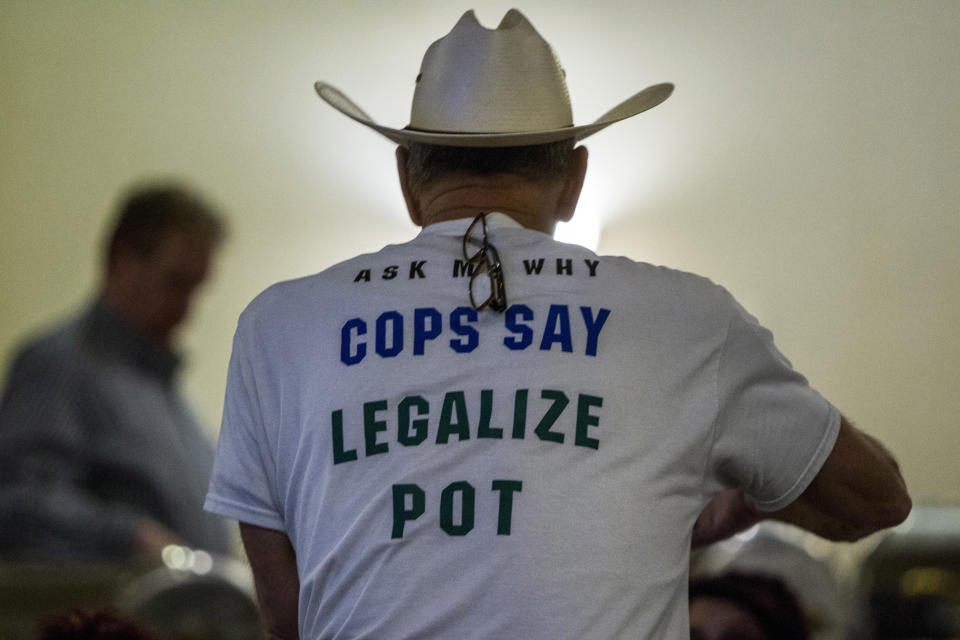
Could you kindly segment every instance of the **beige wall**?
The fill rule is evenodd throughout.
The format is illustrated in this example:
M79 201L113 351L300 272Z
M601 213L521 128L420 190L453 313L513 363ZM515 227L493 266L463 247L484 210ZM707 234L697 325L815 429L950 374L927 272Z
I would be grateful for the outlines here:
M888 442L902 461L909 483L920 498L956 500L960 486L959 431L960 219L960 2L595 2L536 2L520 6L557 49L566 68L577 121L587 121L646 84L672 79L679 89L666 105L588 140L592 162L579 216L602 227L600 250L699 272L726 286L774 331L782 348L819 389L866 429ZM78 305L95 287L97 242L118 192L133 180L157 176L186 178L227 211L234 232L216 275L183 338L190 357L185 383L203 421L216 430L233 325L244 304L270 282L316 271L350 255L409 237L414 231L402 210L390 145L322 105L310 88L315 79L329 79L384 123L402 126L423 47L450 27L466 5L446 2L41 2L0 2L0 357L5 363L20 336ZM478 17L491 27L510 3L485 2Z

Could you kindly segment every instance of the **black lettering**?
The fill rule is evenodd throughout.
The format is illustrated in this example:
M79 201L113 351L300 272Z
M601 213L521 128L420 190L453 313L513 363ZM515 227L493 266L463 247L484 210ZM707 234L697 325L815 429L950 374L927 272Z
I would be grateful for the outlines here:
M565 271L566 275L572 275L572 259L562 259L558 258L556 261L557 267L557 275L562 275Z
M529 261L524 258L523 262L527 275L535 274L539 275L543 266L544 262L543 258L536 261Z
M371 281L371 272L368 268L360 271L354 280L355 283L360 281L364 281L368 282Z
M399 266L397 265L392 265L385 268L383 272L382 279L386 280L390 280L395 278L398 274Z
M456 258L454 263L453 272L453 277L455 278L468 276L472 277L476 269L476 265L473 263L468 263Z
M589 277L596 277L596 269L600 260L592 261L588 259L584 259L584 263L585 262L589 270Z
M423 266L426 262L426 259L421 261L412 261L410 264L409 275L409 279L420 278L425 278L425 275L422 270Z

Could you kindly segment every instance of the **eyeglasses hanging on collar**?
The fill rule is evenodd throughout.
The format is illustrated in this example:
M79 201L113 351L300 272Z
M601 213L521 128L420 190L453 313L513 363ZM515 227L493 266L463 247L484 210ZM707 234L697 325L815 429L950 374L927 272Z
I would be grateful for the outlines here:
M485 217L486 213L480 213L471 223L463 238L462 249L464 260L471 266L468 290L471 304L474 309L481 311L488 307L496 312L503 312L507 307L507 302L503 278L502 264L496 248L489 242ZM475 246L480 249L472 251Z

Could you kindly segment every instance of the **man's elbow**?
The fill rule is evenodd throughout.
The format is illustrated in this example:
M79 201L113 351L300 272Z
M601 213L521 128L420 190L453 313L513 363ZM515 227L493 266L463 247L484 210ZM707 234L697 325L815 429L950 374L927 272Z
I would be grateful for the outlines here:
M878 530L896 526L904 522L909 515L912 509L912 500L905 487L894 495L888 496L879 507L876 518Z
M835 539L843 541L853 542L882 530L897 526L906 520L912 509L912 500L905 489L887 495L876 501L869 510L869 515L863 518L858 526L852 526L847 528Z

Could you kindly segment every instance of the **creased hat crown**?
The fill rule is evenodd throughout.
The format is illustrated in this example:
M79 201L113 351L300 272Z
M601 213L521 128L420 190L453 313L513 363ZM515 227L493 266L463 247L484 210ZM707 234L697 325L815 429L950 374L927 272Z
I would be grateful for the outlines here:
M496 29L487 29L480 24L472 10L464 14L448 35L432 44L424 55L413 99L409 128L422 131L468 133L505 133L542 131L573 126L572 110L563 71L551 47L518 10L510 9Z

